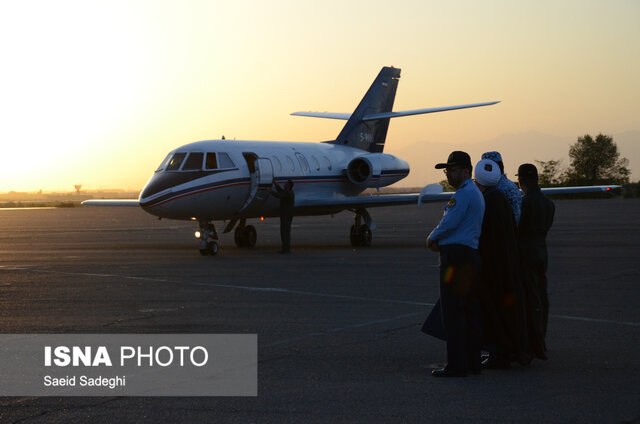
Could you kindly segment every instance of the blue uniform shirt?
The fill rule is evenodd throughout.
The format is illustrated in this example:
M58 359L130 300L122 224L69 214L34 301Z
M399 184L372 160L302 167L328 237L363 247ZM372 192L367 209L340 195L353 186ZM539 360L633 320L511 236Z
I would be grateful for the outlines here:
M440 245L459 244L468 246L474 249L477 249L482 226L483 217L485 206L484 199L481 193L471 179L468 179L462 183L448 203L445 209L443 217L437 226L431 233L429 237L431 241L436 242Z
M500 179L497 185L497 187L503 194L507 199L509 203L512 208L515 219L517 225L519 222L521 213L522 193L516 184L508 179L505 174L502 174Z

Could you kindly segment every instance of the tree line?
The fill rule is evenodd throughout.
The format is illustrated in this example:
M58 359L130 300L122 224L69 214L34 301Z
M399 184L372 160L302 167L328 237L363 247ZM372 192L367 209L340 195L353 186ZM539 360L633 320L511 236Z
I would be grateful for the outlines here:
M545 161L535 160L538 166L539 180L540 187L582 186L591 185L624 185L623 194L626 197L635 197L640 196L640 182L630 185L630 178L631 172L628 167L629 163L628 159L621 157L616 144L611 136L599 134L594 138L587 134L578 138L576 143L571 146L569 152L570 163L568 167L563 167L563 159ZM446 191L456 191L447 183L447 179L440 182Z
M616 144L611 136L599 134L594 138L588 134L578 138L576 143L571 146L569 152L570 164L566 169L562 167L562 160L535 161L538 165L540 187L567 186L598 185L623 185L629 183L631 173L628 167L629 161L625 158L621 158Z

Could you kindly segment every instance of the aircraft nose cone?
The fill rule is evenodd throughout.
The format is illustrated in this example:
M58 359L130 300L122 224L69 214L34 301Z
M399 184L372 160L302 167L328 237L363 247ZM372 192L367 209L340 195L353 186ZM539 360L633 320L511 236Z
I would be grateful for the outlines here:
M156 176L153 176L146 184L141 192L140 197L141 199L145 199L157 192L155 189L157 185L156 182Z
M170 188L177 185L181 183L179 173L159 173L152 176L143 189L141 193L141 199L146 199L160 192Z

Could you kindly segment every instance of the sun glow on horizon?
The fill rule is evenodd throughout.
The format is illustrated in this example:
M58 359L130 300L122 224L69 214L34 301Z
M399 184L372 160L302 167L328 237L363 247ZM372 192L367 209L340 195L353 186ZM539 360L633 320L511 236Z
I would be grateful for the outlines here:
M629 2L602 3L595 0L537 4L462 1L454 4L435 4L410 0L395 2L329 0L320 4L284 0L271 2L252 1L242 4L218 1L95 1L60 1L0 2L0 30L3 64L0 74L0 138L6 160L0 170L0 191L72 190L74 185L139 190L168 151L192 141L217 138L304 141L321 141L334 138L345 122L288 116L298 110L352 112L380 68L388 64L403 69L394 109L400 110L497 100L503 101L498 106L393 120L387 142L400 150L418 142L439 141L460 145L533 130L561 136L639 130L635 114L640 108L640 57L639 3Z

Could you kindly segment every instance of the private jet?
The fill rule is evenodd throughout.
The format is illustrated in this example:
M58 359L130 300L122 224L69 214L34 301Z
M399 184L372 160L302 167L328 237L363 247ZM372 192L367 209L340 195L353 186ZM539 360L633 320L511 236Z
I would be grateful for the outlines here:
M448 200L454 193L444 191L439 184L429 184L418 194L361 195L366 189L385 187L400 181L409 174L409 164L404 160L383 151L390 118L494 105L498 101L402 111L392 111L401 69L392 67L383 67L353 113L296 112L291 115L346 120L345 125L335 140L317 143L225 140L226 139L200 141L184 145L170 152L155 171L136 200L87 200L81 204L91 206L134 206L160 218L198 221L199 229L194 233L199 240L199 250L202 255L218 254L218 236L213 222L225 221L224 234L235 229L234 238L237 247L248 248L256 245L257 235L255 227L247 224L247 219L279 217L279 200L271 195L274 182L281 183L291 180L294 184L296 216L335 214L345 210L354 213L354 222L349 231L352 246L370 246L372 241L372 232L376 227L367 209L380 206L401 205ZM577 187L563 192L600 191L609 187Z

